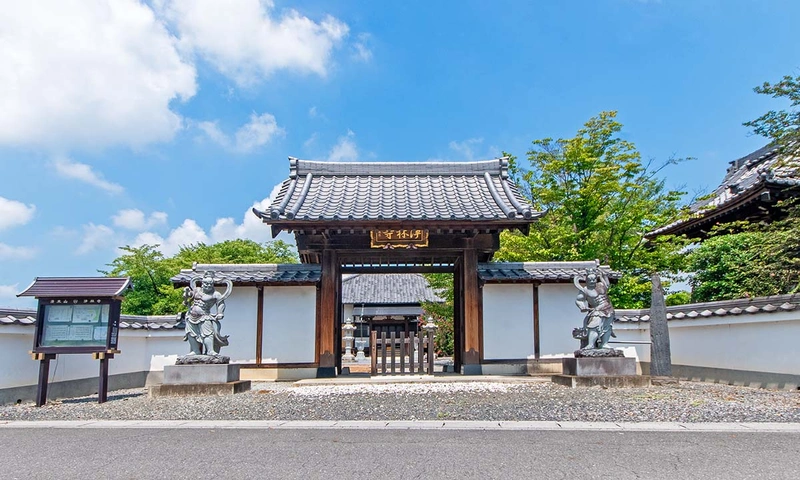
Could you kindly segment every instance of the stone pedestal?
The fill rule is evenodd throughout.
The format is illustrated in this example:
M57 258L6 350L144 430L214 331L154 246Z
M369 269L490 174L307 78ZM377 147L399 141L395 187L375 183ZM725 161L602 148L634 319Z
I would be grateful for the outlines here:
M650 386L650 376L636 375L636 362L634 358L618 357L603 357L597 358L586 357L582 358L562 358L562 366L563 374L552 376L552 382L570 387L589 386L623 387L642 386Z
M250 390L251 380L240 380L240 365L232 364L187 364L179 365L164 366L164 384L151 386L149 392L151 396L213 395L217 395L239 393Z

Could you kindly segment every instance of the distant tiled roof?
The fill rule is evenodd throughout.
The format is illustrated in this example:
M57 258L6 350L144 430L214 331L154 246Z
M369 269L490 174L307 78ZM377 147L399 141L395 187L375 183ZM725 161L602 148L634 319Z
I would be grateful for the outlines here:
M184 324L179 320L179 316L173 315L153 316L121 315L120 320L120 329L127 329L163 330L180 329L184 328ZM0 309L0 325L35 325L37 312L36 310L28 309Z
M126 277L37 277L31 285L16 296L28 296L40 298L59 297L87 297L91 296L106 297L114 297L124 294L125 290L131 287L130 278Z
M745 315L766 312L783 312L795 310L800 306L800 294L789 294L764 297L759 297L720 301L699 303L667 307L667 320L683 320L700 319L724 316ZM650 317L649 309L616 309L616 322L650 322Z
M356 274L342 279L342 303L349 304L402 304L417 303L421 301L427 301L438 302L443 300L429 287L425 278L420 274Z
M532 211L530 205L508 178L508 162L506 158L477 162L326 162L301 160L290 158L290 176L281 184L279 193L268 211L253 211L266 222L274 223L278 220L300 222L333 220L343 222L387 220L441 221L474 221L509 220L526 225L542 214Z
M719 186L707 197L693 204L689 208L692 213L689 218L683 219L662 227L647 234L647 238L663 234L680 233L688 224L695 223L699 220L712 217L744 202L754 200L753 195L759 192L762 187L791 187L800 185L800 159L782 153L777 146L770 144L746 156L731 162L724 178Z
M191 279L197 276L201 276L207 271L213 271L215 280L221 281L230 280L236 285L253 285L262 284L266 285L285 284L304 285L315 284L320 280L321 269L320 265L306 264L195 264L192 269L185 269L171 279L172 283L176 285L188 285Z
M523 263L509 262L482 263L478 265L478 272L481 279L486 282L492 283L540 281L545 282L571 282L576 275L584 275L587 269L599 268L607 274L611 280L619 279L621 275L617 272L612 271L608 266L602 266L596 261L577 261L573 262L527 262Z

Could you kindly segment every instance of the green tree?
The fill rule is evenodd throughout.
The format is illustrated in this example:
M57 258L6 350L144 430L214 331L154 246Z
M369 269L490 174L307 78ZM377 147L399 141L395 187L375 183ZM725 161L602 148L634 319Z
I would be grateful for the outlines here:
M775 83L764 82L761 86L754 87L755 93L772 96L774 98L789 100L791 108L782 110L771 110L754 120L744 123L744 125L752 128L754 133L771 139L774 143L783 147L790 153L797 153L800 149L800 76L793 77L787 75Z
M125 246L121 248L125 253L108 264L109 270L100 272L108 276L130 276L133 283L133 290L126 295L122 305L122 313L144 315L175 314L183 310L181 290L173 288L170 279L184 269L191 268L194 263L222 263L235 264L258 263L297 263L298 259L292 247L280 240L261 244L250 240L235 239L209 245L199 243L182 247L180 251L172 257L166 258L157 250L158 245L144 245L140 247Z
M425 318L420 320L426 320L428 316L433 317L434 321L438 327L434 342L437 353L443 356L452 356L454 353L454 303L453 274L424 274L429 286L445 301L441 303L437 302L422 302L423 315Z
M575 137L563 139L546 138L533 141L533 147L527 154L529 168L524 168L513 156L509 165L514 180L536 209L548 212L532 226L528 236L513 232L502 232L500 249L495 256L496 261L566 261L598 259L624 274L623 278L609 293L617 308L638 308L648 305L650 295L649 274L653 272L678 273L682 263L681 249L685 242L676 237L661 237L647 242L642 235L679 218L683 192L667 190L658 175L664 167L680 160L672 158L655 168L651 162L643 162L634 144L620 137L622 126L616 119L616 111L601 113L584 124Z

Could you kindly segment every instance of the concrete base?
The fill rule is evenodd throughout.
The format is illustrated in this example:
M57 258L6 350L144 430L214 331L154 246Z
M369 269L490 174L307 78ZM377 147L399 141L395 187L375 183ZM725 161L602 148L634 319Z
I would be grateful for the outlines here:
M527 375L546 375L563 374L563 369L562 358L548 358L546 359L529 359L527 363Z
M651 386L650 377L637 375L627 376L586 376L564 375L555 375L551 377L553 383L573 388L580 387L602 386L603 387L647 387Z
M580 358L562 358L563 375L580 376L633 376L637 374L636 367L636 361L634 358L618 357L609 357L593 358L584 357Z
M164 367L164 385L186 385L209 384L223 384L240 380L240 365L234 364L193 364L189 365L170 365Z
M336 378L336 367L318 367L317 370L316 378Z
M462 367L462 375L482 375L483 373L481 364L463 364Z
M316 378L317 372L317 367L290 368L278 367L269 368L245 367L240 369L240 379L244 380L261 381L294 381L303 379Z
M164 384L151 386L148 391L150 397L177 396L208 395L226 395L245 392L251 389L251 380L238 380L233 382L219 383L191 384Z

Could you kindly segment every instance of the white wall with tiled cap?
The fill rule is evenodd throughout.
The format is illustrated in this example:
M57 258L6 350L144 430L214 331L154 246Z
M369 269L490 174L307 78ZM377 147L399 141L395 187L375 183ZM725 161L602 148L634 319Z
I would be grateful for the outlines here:
M311 363L315 362L316 320L316 286L276 286L274 287L264 287L264 312L262 358L262 363ZM255 323L251 331L252 336L255 332Z
M542 284L539 288L539 310L540 354L544 356L558 356L571 355L580 346L579 341L572 337L572 329L583 325L584 315L575 304L578 291L572 283L555 283L553 284Z
M255 363L255 352L256 346L255 337L257 324L258 294L256 287L246 286L235 286L231 294L225 301L225 314L221 324L221 334L229 336L229 346L224 347L220 350L221 355L229 356L232 363ZM178 351L182 354L188 352L188 345Z
M524 359L534 353L533 318L533 284L507 284L485 284L483 288L483 315L484 359L488 360L497 359Z

